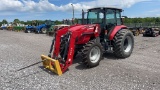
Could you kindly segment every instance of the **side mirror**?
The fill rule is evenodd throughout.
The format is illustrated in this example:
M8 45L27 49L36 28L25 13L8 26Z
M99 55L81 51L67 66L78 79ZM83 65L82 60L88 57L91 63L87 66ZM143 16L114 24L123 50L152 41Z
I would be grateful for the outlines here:
M121 22L122 26L124 23L124 19L125 18L121 17Z

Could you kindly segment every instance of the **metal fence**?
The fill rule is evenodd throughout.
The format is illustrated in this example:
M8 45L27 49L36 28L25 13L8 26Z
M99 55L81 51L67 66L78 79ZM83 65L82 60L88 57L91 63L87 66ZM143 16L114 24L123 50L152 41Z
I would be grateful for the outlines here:
M153 23L148 22L144 23L124 23L124 25L126 25L128 27L147 27L150 28L148 27L160 28L160 22L156 23Z

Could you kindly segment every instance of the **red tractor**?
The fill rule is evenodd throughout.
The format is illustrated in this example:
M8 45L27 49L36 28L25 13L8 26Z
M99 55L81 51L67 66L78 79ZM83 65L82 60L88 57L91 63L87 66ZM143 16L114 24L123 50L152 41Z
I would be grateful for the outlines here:
M55 39L51 46L53 49L53 54L48 56L42 55L41 56L43 62L43 66L48 69L60 75L65 72L72 63L75 55L80 51L82 56L83 56L82 61L87 67L93 67L97 66L102 58L103 53L106 51L113 51L114 55L119 58L126 58L130 56L133 50L134 46L134 37L131 31L127 29L127 27L123 25L122 21L121 16L122 9L117 8L105 7L102 7L98 8L93 8L88 10L87 15L87 24L85 25L74 25L58 30L55 35Z

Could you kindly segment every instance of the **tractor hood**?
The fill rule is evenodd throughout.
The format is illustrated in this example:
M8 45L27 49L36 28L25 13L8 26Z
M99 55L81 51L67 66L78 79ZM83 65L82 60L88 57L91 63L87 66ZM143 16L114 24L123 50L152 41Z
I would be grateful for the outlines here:
M76 44L81 44L86 43L90 40L91 36L93 38L94 37L98 37L100 32L100 28L98 24L93 24L89 25L78 25L70 26L70 28L68 28L68 31L73 35L71 37L77 40Z
M87 31L90 30L88 31L92 30L93 31L97 25L98 26L100 25L96 24L90 24L88 25L78 25L70 26L69 31L72 32L76 32Z

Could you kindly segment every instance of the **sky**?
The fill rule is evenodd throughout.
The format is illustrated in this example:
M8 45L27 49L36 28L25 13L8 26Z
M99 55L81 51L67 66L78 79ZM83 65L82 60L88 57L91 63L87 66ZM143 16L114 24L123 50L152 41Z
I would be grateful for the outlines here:
M75 18L81 18L81 12L83 8L85 11L90 8L97 7L116 7L121 8L125 11L122 14L122 15L130 17L160 17L160 0L0 0L0 20L1 22L4 18L5 19L10 22L11 22L15 19L18 19L22 21L33 20L55 20L72 19L73 16L72 11L72 5L70 4L73 4L75 14Z

